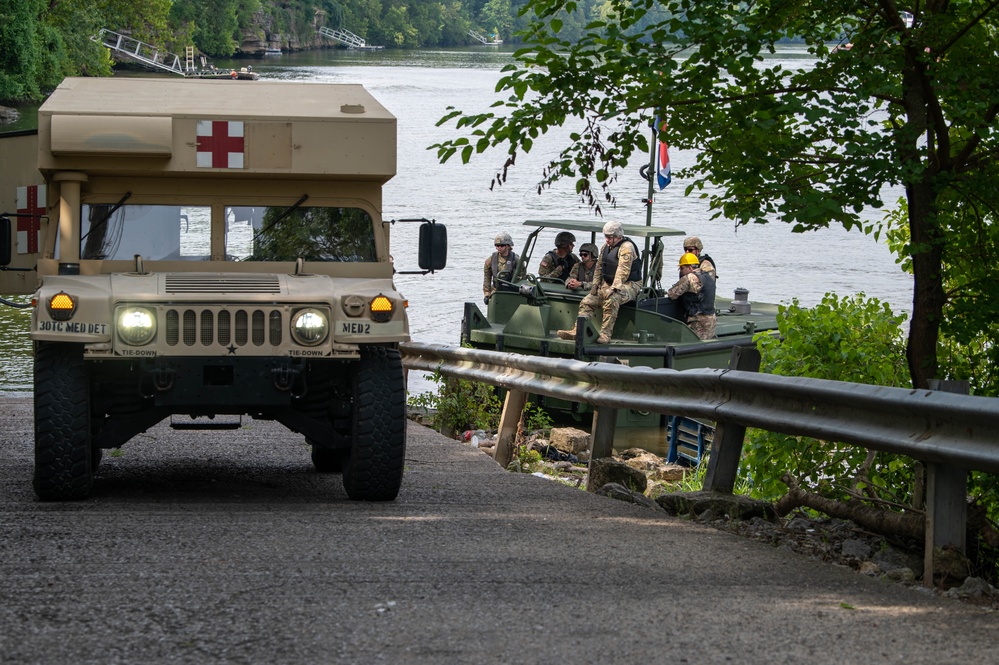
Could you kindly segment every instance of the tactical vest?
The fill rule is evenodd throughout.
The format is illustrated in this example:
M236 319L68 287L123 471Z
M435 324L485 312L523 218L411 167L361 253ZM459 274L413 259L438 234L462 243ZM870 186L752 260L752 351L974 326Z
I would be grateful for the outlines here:
M585 264L585 262L580 261L578 264L576 279L581 282L586 283L592 283L597 265L595 261L592 267L588 269Z
M701 265L706 261L710 263L714 268L716 276L717 274L717 265L714 259L708 255L703 253L698 257Z
M635 259L632 263L631 269L628 277L625 281L630 282L641 281L641 263L640 254L636 244L628 238L624 237L621 242L616 245L612 248L607 249L603 252L601 257L602 275L604 282L609 285L613 284L619 262L618 258L619 250L626 241L634 247Z
M701 283L701 290L699 293L687 292L681 296L688 319L691 317L700 314L711 315L715 314L715 280L709 274L699 270L694 271Z
M500 257L498 252L494 252L491 257L492 285L494 289L500 288L499 280L513 282L514 275L518 262L518 256L511 250L507 258L503 271L500 273L499 261Z
M548 277L564 280L568 279L571 270L578 261L574 254L570 252L564 257L559 257L555 251L547 251L546 258L550 258L558 270L549 274Z

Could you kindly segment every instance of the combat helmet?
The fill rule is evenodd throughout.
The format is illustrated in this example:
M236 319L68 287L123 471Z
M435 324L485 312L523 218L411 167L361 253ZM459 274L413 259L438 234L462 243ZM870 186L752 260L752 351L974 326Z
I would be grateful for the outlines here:
M570 244L575 243L576 239L572 233L564 231L557 234L555 240L555 246L561 248L567 247Z
M682 245L685 250L692 247L697 249L699 251L703 251L703 244L699 237L693 236L685 238Z

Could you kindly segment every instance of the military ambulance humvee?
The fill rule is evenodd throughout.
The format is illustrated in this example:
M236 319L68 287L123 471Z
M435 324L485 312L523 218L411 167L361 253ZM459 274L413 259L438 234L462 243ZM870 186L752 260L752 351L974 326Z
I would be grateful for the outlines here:
M146 79L67 79L40 108L35 169L4 170L4 196L0 248L4 293L21 283L34 296L30 334L35 346L35 491L43 501L87 498L103 449L117 447L169 416L179 426L216 425L215 415L274 419L307 438L317 471L342 471L345 491L354 500L393 500L402 480L406 432L405 385L398 344L410 338L404 297L394 288L388 222L382 219L382 186L396 170L396 119L360 86L262 82L250 86L217 81ZM421 220L419 262L423 272L445 267L446 229L427 220ZM16 186L18 213L8 204Z

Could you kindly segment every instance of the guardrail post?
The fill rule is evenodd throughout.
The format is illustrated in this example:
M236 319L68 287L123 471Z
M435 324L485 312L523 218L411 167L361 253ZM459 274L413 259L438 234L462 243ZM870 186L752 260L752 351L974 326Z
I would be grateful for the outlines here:
M613 453L614 432L616 426L618 409L610 407L595 407L591 430L591 460L611 457Z
M614 433L616 428L618 409L604 406L594 407L594 412L591 425L591 443L590 460L612 457L613 453ZM620 364L620 359L613 357L599 356L600 363ZM577 320L577 340L584 335L581 322L586 321L581 318Z
M923 586L933 587L937 553L946 548L954 549L964 555L966 550L967 506L967 470L953 465L926 462L925 541ZM932 390L961 394L969 394L969 381L942 380L931 380L928 387Z
M703 486L703 490L733 494L745 436L746 427L730 422L719 422L716 427ZM742 347L733 347L728 369L758 373L761 361L760 353L755 347L746 346Z
M525 405L529 394L522 391L508 390L505 399L500 421L494 458L505 470L512 460L513 448Z

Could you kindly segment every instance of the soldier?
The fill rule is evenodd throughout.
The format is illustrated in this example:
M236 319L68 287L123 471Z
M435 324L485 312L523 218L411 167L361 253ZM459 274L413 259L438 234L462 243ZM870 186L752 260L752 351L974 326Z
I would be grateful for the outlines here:
M698 258L700 270L708 274L716 280L718 280L715 265L712 258L704 252L702 255L703 245L698 236L686 237L683 243L684 252L688 253L692 253Z
M570 272L569 278L566 282L566 286L571 289L582 289L588 291L592 288L598 253L597 247L591 243L584 243L581 247L579 254L580 262L575 265Z
M600 334L596 341L601 344L609 343L621 304L634 299L641 289L641 265L639 250L633 241L623 235L622 225L614 220L603 225L605 244L599 256L590 292L581 302L578 311L578 317L591 318L595 310L602 309L602 322ZM558 330L557 335L563 339L575 339L575 330Z
M699 265L699 259L695 254L687 252L679 259L679 279L667 292L668 298L675 300L680 298L687 317L686 323L700 339L707 340L715 337L717 318L715 311L715 279Z
M570 274L572 268L579 262L579 258L572 251L575 241L575 237L572 233L564 231L557 234L555 241L555 249L547 252L541 261L538 270L538 277L561 281L565 281Z
M491 256L484 261L484 279L483 283L484 303L488 305L490 298L500 285L500 280L510 282L514 280L514 274L517 267L518 257L512 250L513 241L509 233L501 233L496 235L494 242L495 250Z

